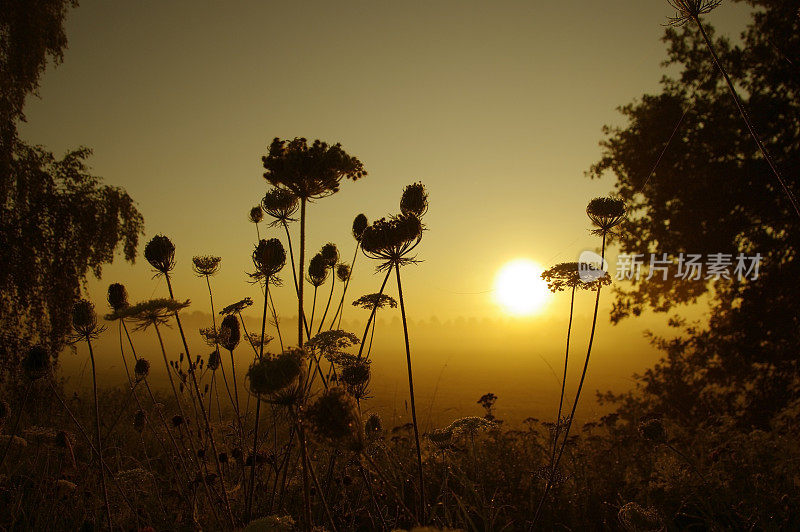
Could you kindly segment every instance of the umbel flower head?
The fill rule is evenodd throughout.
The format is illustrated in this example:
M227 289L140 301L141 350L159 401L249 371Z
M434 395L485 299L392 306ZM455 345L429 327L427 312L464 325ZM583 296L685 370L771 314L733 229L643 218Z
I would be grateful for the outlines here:
M700 15L706 14L710 12L721 4L721 0L668 0L669 5L673 7L676 11L675 16L668 18L668 23L673 26L682 26L688 22L694 20L698 20Z
M210 276L214 275L218 272L221 260L221 258L217 256L196 256L192 258L194 272L199 276Z
M338 279L342 282L346 282L350 275L351 270L350 266L346 264L341 263L336 266L336 275Z
M309 262L307 275L306 277L307 281L315 287L319 287L326 281L328 274L328 264L324 257L321 253L317 253Z
M397 307L397 301L393 298L385 294L377 293L370 294L364 295L352 302L352 306L357 306L367 310L372 310L375 306L379 309L386 307L395 308Z
M264 178L273 186L289 190L302 199L313 199L332 195L338 191L340 182L343 178L356 180L367 175L362 163L355 157L348 155L338 143L331 146L324 142L316 139L310 147L305 138L296 138L290 141L275 138L269 146L268 154L262 157L262 162L265 169Z
M235 315L228 315L224 318L220 327L218 336L220 345L227 350L232 351L236 348L239 343L241 338L239 321Z
M588 290L592 290L596 289L598 285L607 285L611 283L611 278L606 271L602 273L590 264L581 264L577 262L560 263L548 269L541 274L542 279L546 281L548 288L553 293L567 289L580 288ZM583 275L588 275L595 279L594 281L585 280L588 277L582 277L581 268L587 268L594 271Z
M253 301L249 296L239 301L229 305L223 308L218 314L223 315L237 314L249 306L253 305Z
M280 392L292 386L302 374L303 364L303 350L286 350L279 355L275 356L268 355L255 360L248 369L247 376L251 393L258 395L274 396Z
M427 212L428 206L428 196L422 183L418 182L410 185L406 186L403 192L400 203L400 208L402 213L407 215L412 214L420 218Z
M98 326L96 314L94 310L94 305L89 301L84 299L80 299L73 305L72 318L72 324L76 339L92 339L97 338L104 329L102 326Z
M382 218L376 221L363 231L361 243L361 248L368 257L384 261L377 270L384 270L396 265L403 265L418 262L412 257L408 257L411 252L418 245L422 238L423 228L419 218L412 214L401 214L388 219Z
M269 226L274 227L279 224L287 224L296 220L292 217L298 209L298 199L296 195L287 189L275 187L267 191L261 202L261 207L266 214L274 219Z
M150 365L149 361L143 358L139 358L136 363L134 369L136 380L139 381L145 378L149 375Z
M259 204L250 209L248 216L249 220L253 223L257 224L261 222L263 218L263 213L262 208Z
M364 231L369 225L366 215L362 214L358 214L355 218L353 222L352 229L352 233L356 241L360 242Z
M169 238L163 235L156 235L146 244L144 254L146 259L157 272L164 275L168 274L175 266L175 247Z
M370 361L363 358L351 357L346 357L346 362L342 367L339 377L340 382L344 384L349 394L358 399L362 399L366 396L371 374L370 365Z
M364 437L363 428L356 401L342 387L331 387L322 393L307 410L307 416L316 434L336 446L360 453L364 446Z
M256 272L249 275L256 280L264 279L268 282L277 282L276 274L284 267L286 260L286 254L283 246L279 240L275 238L268 239L270 240L261 239L253 252L252 257Z
M107 300L112 310L117 311L126 308L129 304L127 291L124 285L118 283L114 283L109 285L107 293Z
M135 330L143 330L152 325L166 324L170 318L177 312L189 306L190 302L189 300L182 302L171 299L157 298L135 304L119 312L115 312L105 317L110 320L121 318L127 318L137 323Z
M47 350L39 344L29 349L22 361L22 368L26 377L31 380L37 380L45 376L49 373L51 365L50 356Z
M320 253L325 261L328 268L334 268L339 260L339 253L337 248L334 243L330 242L322 246Z
M625 203L620 199L609 197L598 197L591 200L588 205L586 211L588 216L597 229L593 231L596 234L606 234L614 227L618 225L624 220L626 212Z
M344 350L359 343L359 338L355 335L349 332L337 329L333 330L323 331L317 334L306 343L306 348L318 351L333 362L338 362L340 356L346 354Z

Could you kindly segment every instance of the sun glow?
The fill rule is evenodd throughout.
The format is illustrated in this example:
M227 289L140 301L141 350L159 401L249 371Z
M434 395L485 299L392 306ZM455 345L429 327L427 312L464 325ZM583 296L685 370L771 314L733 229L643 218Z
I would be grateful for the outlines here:
M496 302L509 314L516 316L528 316L541 312L549 299L550 294L545 281L541 278L542 268L536 263L528 259L521 258L508 262L501 268L496 277L494 290Z

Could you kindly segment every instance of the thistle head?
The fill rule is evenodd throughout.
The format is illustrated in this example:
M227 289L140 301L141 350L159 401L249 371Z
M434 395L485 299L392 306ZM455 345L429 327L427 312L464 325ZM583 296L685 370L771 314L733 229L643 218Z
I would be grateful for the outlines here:
M307 416L316 434L336 446L345 448L355 452L360 452L364 446L364 432L357 404L354 398L341 387L331 387L323 392L310 406L307 411Z
M217 256L196 256L192 258L194 272L199 276L214 276L218 271L220 266L221 258Z
M320 253L317 253L309 262L307 276L307 281L315 287L319 287L326 281L328 274L328 264L324 256Z
M166 275L175 268L175 247L169 238L163 235L156 235L146 244L144 254L146 259L150 264L158 273Z
M419 182L406 186L401 197L400 206L401 212L406 215L413 215L420 219L427 211L428 207L428 196L423 184Z
M357 215L353 221L352 230L352 234L356 241L360 242L364 231L369 225L367 217L363 213Z
M652 418L647 420L641 421L638 425L637 429L640 435L645 439L654 443L664 443L668 440L666 431L661 420L657 418Z
M361 243L361 248L368 257L384 261L378 269L385 269L394 265L401 265L416 262L409 254L419 243L423 232L423 228L419 218L412 214L401 214L388 219L382 218L376 221L363 231Z
M263 218L263 214L262 208L259 204L250 209L248 216L249 220L253 223L257 224L261 222Z
M337 248L335 244L330 242L322 246L320 253L325 261L328 268L334 268L339 260L339 253Z
M674 26L682 26L690 21L695 21L699 22L699 17L710 12L721 4L721 0L668 0L669 5L675 9L677 13L672 17L668 17L668 24Z
M37 380L48 375L51 365L50 355L44 347L37 345L29 349L22 361L22 368L26 377L31 380Z
M97 325L97 317L93 305L89 300L81 299L74 303L72 313L72 325L77 337L81 339L94 339L105 329L101 326Z
M145 379L149 374L150 369L150 365L149 361L143 358L139 358L136 363L134 369L136 380L139 381Z
M218 350L214 350L213 352L209 354L206 367L213 372L219 369L221 362L221 358L220 354Z
M227 350L232 351L236 348L241 338L239 321L235 315L226 315L220 327L218 336L220 345Z
M272 226L296 221L292 217L298 209L298 197L288 189L275 187L267 191L261 202L261 207L266 214L273 218Z
M336 275L340 282L345 282L349 279L351 271L350 265L345 264L341 263L336 266Z
M107 293L107 300L112 310L117 311L121 310L129 306L128 298L128 294L125 286L119 283L114 283L109 285Z
M626 212L625 204L623 200L611 197L598 197L591 200L588 205L586 211L591 222L598 228L594 231L598 234L606 234L614 227L618 225L624 220Z
M288 350L276 356L264 356L254 361L248 369L247 376L251 393L258 395L274 396L280 392L287 389L297 382L303 371L303 350Z
M283 246L277 238L272 238L268 240L261 239L255 248L252 255L253 262L256 269L254 276L265 278L268 282L284 267L286 260L286 254Z

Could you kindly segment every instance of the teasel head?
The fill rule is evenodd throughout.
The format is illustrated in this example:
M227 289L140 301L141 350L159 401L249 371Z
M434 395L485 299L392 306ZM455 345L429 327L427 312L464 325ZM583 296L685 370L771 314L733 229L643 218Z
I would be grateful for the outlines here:
M276 137L270 145L266 156L261 157L265 171L264 178L273 186L287 189L301 199L314 199L332 195L338 191L340 182L343 178L356 180L367 175L362 163L356 158L346 153L339 144L330 145L317 139L309 146L306 138L296 138L292 140L282 140Z
M352 232L353 236L357 242L360 242L364 231L369 225L367 217L363 213L357 215L354 220L352 226Z
M221 346L230 351L232 351L238 346L241 337L239 320L233 315L227 315L223 320L219 332L219 342Z
M75 332L75 340L85 340L97 338L105 328L98 325L94 306L89 300L81 299L73 304L72 319L72 325Z
M146 424L146 416L143 410L138 410L134 415L133 424L134 429L139 433L141 433L144 431Z
M275 187L267 191L261 202L261 209L274 220L269 225L273 227L279 224L287 224L290 222L297 221L293 217L298 208L298 199L296 195L287 189Z
M327 262L320 252L318 253L309 261L306 279L313 287L318 287L325 283L329 272Z
M604 235L607 234L616 226L624 221L626 212L625 202L620 199L612 197L598 197L591 200L588 205L586 211L589 218L593 225L598 228L593 231L594 234Z
M209 354L207 364L206 363L207 368L213 372L219 369L221 362L221 358L220 354L218 350L215 350Z
M357 452L363 450L365 444L364 431L357 404L354 398L341 387L331 387L323 392L308 408L306 414L315 433L335 446Z
M239 301L229 305L223 308L219 313L221 315L226 315L237 314L249 306L253 305L253 301L249 296Z
M340 282L346 282L350 276L351 270L350 266L343 263L341 263L336 266L336 276Z
M166 275L175 268L175 246L168 237L159 234L154 237L146 244L144 254L146 259L158 274Z
M661 420L657 418L652 418L647 420L641 421L638 425L637 429L640 435L645 439L654 443L666 443L667 439L668 439L666 431Z
M278 281L276 275L284 267L286 260L286 254L283 246L278 238L272 238L268 240L261 239L255 248L252 255L253 263L256 269L255 273L249 275L256 280L264 279L267 283Z
M266 355L254 361L248 370L247 377L250 391L255 395L273 396L295 384L302 375L304 352L299 349L285 351L277 356Z
M262 208L259 204L250 209L248 217L252 223L257 224L261 222L263 218L263 214Z
M114 283L109 285L107 293L107 300L112 310L116 312L124 309L129 306L128 295L127 291L124 285L119 283Z
M668 0L669 5L673 7L676 11L675 15L668 18L668 24L677 27L685 25L688 21L699 21L699 16L709 13L721 4L721 0Z
M169 319L174 317L175 313L189 306L190 302L188 299L182 302L171 299L161 298L157 298L138 303L130 306L120 312L105 317L108 319L113 316L130 319L137 324L135 330L143 330L152 325L156 325L167 324Z
M196 256L192 258L194 272L199 276L205 276L207 277L215 275L219 270L221 258L217 256Z
M149 361L143 358L139 358L136 362L134 370L136 379L138 381L145 379L149 375L150 365Z
M322 255L327 267L333 269L336 265L339 260L339 253L337 247L334 243L329 242L322 246L320 251L320 255Z
M423 215L427 212L428 206L428 196L423 183L417 182L405 187L400 203L401 212L406 215L412 214L421 219Z
M48 375L51 368L51 362L49 353L45 348L39 345L35 345L29 349L22 361L22 366L23 372L28 379L33 380L37 380Z
M360 400L366 397L371 375L370 361L363 358L352 357L354 358L347 357L347 363L343 365L339 376L339 380L353 397Z
M422 239L423 227L419 219L414 214L401 214L387 219L381 218L365 229L362 235L361 247L365 255L371 258L381 260L378 270L385 270L395 265L404 265L418 262L410 254Z

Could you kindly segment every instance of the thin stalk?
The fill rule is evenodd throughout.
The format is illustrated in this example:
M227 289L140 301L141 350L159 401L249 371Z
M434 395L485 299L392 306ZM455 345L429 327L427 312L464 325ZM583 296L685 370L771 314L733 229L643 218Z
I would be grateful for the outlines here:
M281 348L281 352L285 351L284 350L284 346L283 342L278 318L276 309L273 298L270 292L269 297L270 305L274 322L275 323L276 331L278 336L279 342Z
M354 267L360 246L360 242L357 242L357 244L354 255L348 275L343 289L342 296L340 301L336 312L331 323L331 329L333 328L333 324L335 323L338 315L338 321L337 328L341 329L341 322L343 314L345 296L349 285L350 279L352 275Z
M554 462L561 422L561 417L563 406L563 402L565 391L565 386L567 375L569 350L570 344L571 329L573 318L574 301L576 286L573 286L571 293L570 312L569 317L568 330L566 340L566 346L564 368L562 380L560 398L554 433L553 445L550 464L552 468Z
M299 296L299 292L297 279L297 275L295 267L293 249L292 244L292 240L289 232L287 223L284 220L282 223L287 237L288 245L290 256L290 260L292 268L294 286L296 294Z
M329 296L324 312L320 321L317 333L318 334L320 333L322 328L329 309L333 294L335 285L336 276L335 267L331 267L331 279L332 277L331 288L329 294Z
M255 421L253 441L252 462L251 469L249 490L246 508L246 522L250 521L252 514L252 510L255 482L255 476L257 465L257 454L260 414L260 405L261 403L260 394L256 394L256 402ZM269 286L268 280L265 284L265 291L264 306L262 318L262 324L260 348L258 356L259 360L263 357L263 349L265 333L268 302Z
M386 275L384 279L372 310L368 319L362 339L360 344L358 356L359 360L362 356L363 350L366 337L369 331L370 325L375 316L378 306L380 302L380 297L383 293L386 284L391 273L392 268L390 267L387 271Z
M311 319L309 324L309 328L313 328L314 319L315 315L315 311L317 296L318 286L314 285L314 293L313 297L312 310Z
M313 521L311 511L309 473L310 463L308 463L308 457L305 434L303 429L302 422L296 414L295 415L296 423L298 427L298 438L300 442L302 457L302 472L304 495L304 508L306 529L310 530L313 529Z
M421 449L415 404L412 368L407 323L399 268L399 264L395 264L395 268L398 291L401 309L401 314L403 325L408 374L411 408L415 439L417 456L418 471L420 486L421 520L424 524L426 511L425 506L425 500L424 478L421 455Z
M102 488L104 502L106 509L106 514L109 530L113 530L111 512L106 484L105 470L103 466L102 447L100 420L99 405L97 389L97 379L95 359L91 342L87 336L86 340L89 351L92 370L93 390L95 417L96 439L97 451L99 458L98 464L100 470L101 490Z
M299 273L297 277L298 283L298 347L303 347L303 328L305 320L304 315L304 303L303 299L304 289L303 283L304 275L305 243L306 204L306 198L302 197L301 202L300 235L299 263L298 265Z

